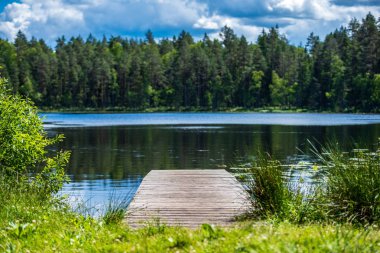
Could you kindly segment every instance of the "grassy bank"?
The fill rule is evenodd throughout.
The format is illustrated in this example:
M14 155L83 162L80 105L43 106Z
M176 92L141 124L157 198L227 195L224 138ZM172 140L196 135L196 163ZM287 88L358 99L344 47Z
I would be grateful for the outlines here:
M313 224L295 225L287 222L259 221L247 221L243 223L239 223L233 228L227 228L221 229L206 225L195 230L183 228L169 228L157 223L152 223L143 229L133 230L120 221L108 223L102 218L96 219L80 215L72 211L61 201L56 199L42 200L36 194L16 192L6 194L2 191L0 213L0 252L7 252L312 252L374 252L380 250L380 231L376 226L360 227L347 224Z

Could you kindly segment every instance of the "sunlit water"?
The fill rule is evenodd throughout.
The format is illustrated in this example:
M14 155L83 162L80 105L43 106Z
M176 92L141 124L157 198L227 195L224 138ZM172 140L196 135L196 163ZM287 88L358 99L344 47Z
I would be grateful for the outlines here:
M85 207L91 207L91 213L100 214L110 198L119 200L131 198L146 174L153 169L218 169L247 165L258 150L268 152L285 163L298 164L312 161L307 140L324 145L329 142L336 141L346 149L351 149L353 143L372 148L376 145L380 136L380 115L335 114L225 113L165 113L113 114L52 114L40 114L44 117L45 127L51 135L62 133L66 137L59 148L72 151L68 172L71 178L71 183L65 186L62 193L69 195L72 202L83 202ZM295 178L303 177L307 182L313 182L315 173L310 170L310 166L300 166L291 176Z
M276 125L309 126L323 126L346 125L356 125L380 123L380 115L341 114L300 113L138 113L116 114L76 114L48 113L50 114L40 114L45 117L46 127L86 127L103 126L148 125L241 125Z

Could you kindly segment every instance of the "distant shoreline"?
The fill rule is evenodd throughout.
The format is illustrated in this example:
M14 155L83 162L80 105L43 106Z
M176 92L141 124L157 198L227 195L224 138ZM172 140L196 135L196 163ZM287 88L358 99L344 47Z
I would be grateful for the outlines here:
M290 108L268 107L250 109L241 107L225 108L214 110L210 108L206 108L182 107L178 108L168 107L141 108L124 108L120 107L100 108L78 108L74 107L70 108L48 108L42 107L38 109L40 113L166 113L164 112L173 113L177 112L182 113L235 113L249 112L256 113L318 113L333 114L337 113L342 114L380 114L375 112L364 112L352 110L340 111L313 110L301 108Z

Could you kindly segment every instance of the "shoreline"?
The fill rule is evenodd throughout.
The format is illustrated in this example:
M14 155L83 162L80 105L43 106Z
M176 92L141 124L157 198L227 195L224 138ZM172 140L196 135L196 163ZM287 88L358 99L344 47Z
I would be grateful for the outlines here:
M108 114L127 113L264 113L282 113L311 114L315 113L322 114L344 114L373 115L380 114L380 112L376 112L346 111L333 111L315 110L311 110L300 108L296 108L284 109L273 107L258 108L252 109L243 108L239 107L214 110L207 108L178 108L162 107L141 109L137 108L136 109L116 108L113 107L111 108L63 108L59 109L55 108L46 108L42 107L37 109L39 113L61 113L84 114L89 114L93 113L100 114L110 113Z

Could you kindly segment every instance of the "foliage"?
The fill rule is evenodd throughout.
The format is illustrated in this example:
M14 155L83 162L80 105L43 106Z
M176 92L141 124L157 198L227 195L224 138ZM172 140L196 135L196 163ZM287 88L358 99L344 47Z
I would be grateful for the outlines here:
M371 97L372 102L373 100L373 105L371 105L375 108L379 108L380 110L380 74L376 74L374 77L373 82L373 89Z
M223 110L236 107L251 109L263 107L277 106L281 108L302 108L313 110L378 112L380 109L378 75L380 74L379 53L380 30L375 17L369 13L361 22L355 19L350 22L347 28L343 27L327 35L323 40L311 33L305 46L292 46L276 27L264 31L259 36L256 43L249 43L244 36L238 36L230 27L225 27L221 30L219 39L210 39L206 34L201 41L196 42L189 33L184 31L172 39L166 39L156 42L152 32L148 30L146 40L125 39L120 37L99 40L90 35L86 40L79 37L68 39L62 37L57 40L55 49L49 48L43 40L29 39L20 31L14 43L0 39L0 74L9 79L12 85L12 91L30 98L40 107L47 109L74 108L78 109L89 108L101 109L108 108L121 108L125 110L142 110L150 108L192 108L206 110Z
M271 100L273 105L277 106L281 105L285 105L285 99L287 94L286 87L286 83L279 77L275 71L273 71L272 74L272 81L269 86L271 94Z
M8 182L8 186L17 188L30 187L38 191L45 192L47 197L52 193L56 193L61 188L63 183L67 181L67 177L64 172L65 165L67 164L69 157L69 152L57 152L56 154L48 155L47 147L52 145L62 140L63 136L58 136L54 138L49 138L43 128L42 121L37 113L37 109L30 100L15 96L9 95L6 89L6 81L0 78L0 176L1 180Z

